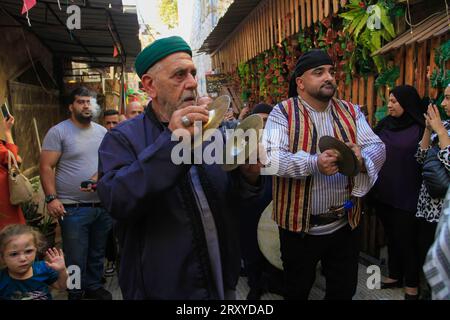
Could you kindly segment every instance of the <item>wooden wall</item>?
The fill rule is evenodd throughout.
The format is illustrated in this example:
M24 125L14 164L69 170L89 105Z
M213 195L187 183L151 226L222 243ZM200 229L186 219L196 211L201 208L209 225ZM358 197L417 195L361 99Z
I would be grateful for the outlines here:
M37 175L37 169L39 162L39 153L38 142L33 123L33 118L36 118L41 143L49 128L63 119L66 115L60 110L59 91L49 89L47 93L43 91L41 87L9 81L9 97L11 104L11 113L15 116L14 136L15 142L19 148L19 153L23 160L22 170L27 170L31 176Z
M259 54L271 48L278 43L291 36L297 34L300 30L313 24L334 13L338 12L339 8L346 4L348 0L263 0L258 6L238 27L229 37L224 40L224 45L212 54L212 62L214 70L219 68L222 72L229 73L234 71L239 63L250 60Z

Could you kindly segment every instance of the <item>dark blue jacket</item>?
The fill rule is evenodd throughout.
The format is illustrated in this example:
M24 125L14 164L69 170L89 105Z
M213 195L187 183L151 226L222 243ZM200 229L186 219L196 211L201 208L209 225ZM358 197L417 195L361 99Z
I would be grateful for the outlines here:
M171 160L171 150L178 143L171 140L171 131L157 121L149 104L146 113L120 124L105 136L99 150L99 172L98 193L101 200L116 221L116 226L121 252L119 281L124 299L216 299L208 253L201 218L188 178L190 165L174 165ZM200 180L212 212L218 233L224 284L224 289L234 289L238 280L240 268L240 260L237 207L243 199L244 189L248 190L250 186L243 182L238 170L228 173L224 172L219 165L198 165ZM263 189L253 189L255 196Z

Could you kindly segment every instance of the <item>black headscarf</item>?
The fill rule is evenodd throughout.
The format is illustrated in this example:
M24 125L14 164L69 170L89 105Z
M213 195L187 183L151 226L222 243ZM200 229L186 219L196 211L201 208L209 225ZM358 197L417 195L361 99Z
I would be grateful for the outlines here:
M396 131L405 129L417 123L420 127L425 128L425 119L423 115L426 111L426 101L421 99L417 91L413 86L408 85L396 86L391 92L405 112L399 117L394 117L389 115L380 121L374 130L376 134L385 129Z

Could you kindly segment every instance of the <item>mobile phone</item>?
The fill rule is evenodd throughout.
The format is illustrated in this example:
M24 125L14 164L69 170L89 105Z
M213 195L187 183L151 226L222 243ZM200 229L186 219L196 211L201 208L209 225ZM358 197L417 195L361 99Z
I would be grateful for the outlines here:
M82 181L80 185L81 188L88 188L90 184L92 186L90 187L94 190L96 189L97 185L94 181L90 180L84 180L86 181Z
M10 118L10 113L8 107L7 108L7 104L6 102L1 106L1 110L4 118L7 120Z

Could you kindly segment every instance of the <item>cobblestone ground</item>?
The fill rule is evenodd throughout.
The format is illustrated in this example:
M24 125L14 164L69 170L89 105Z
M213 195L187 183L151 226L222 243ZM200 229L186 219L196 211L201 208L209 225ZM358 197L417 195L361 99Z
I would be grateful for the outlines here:
M353 300L403 300L403 289L371 290L367 288L366 282L369 275L366 272L366 266L359 264L359 272L357 292ZM318 270L315 284L311 292L310 297L311 300L322 300L325 294L325 280ZM122 300L122 295L118 284L118 280L116 274L112 277L108 278L104 287L111 292L114 300ZM237 288L237 300L245 300L246 297L249 290L246 277L240 277ZM262 300L282 300L284 297L270 293L266 293L262 296ZM55 300L63 300L67 299L67 295L64 292L62 293L54 291L53 294Z

